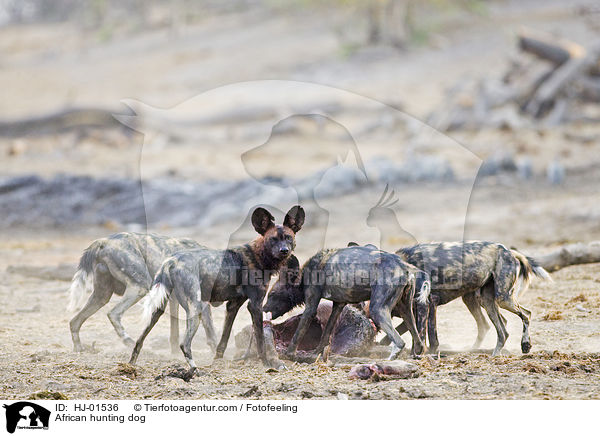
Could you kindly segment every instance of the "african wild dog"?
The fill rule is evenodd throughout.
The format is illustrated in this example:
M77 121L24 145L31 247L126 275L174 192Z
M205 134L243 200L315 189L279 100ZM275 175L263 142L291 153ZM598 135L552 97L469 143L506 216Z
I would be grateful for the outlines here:
M332 331L345 305L370 300L370 316L377 327L392 337L393 345L389 360L396 358L405 345L399 334L393 328L391 316L401 316L408 324L415 346L413 352L422 353L423 344L417 331L413 310L413 306L419 271L415 267L404 262L399 256L378 250L373 246L352 246L347 248L322 250L309 259L302 268L297 280L282 284L278 282L269 295L263 311L272 313L275 318L303 303L305 308L293 337L285 353L289 358L296 359L296 350L315 316L321 297L333 301L332 311L314 354L319 355L329 343ZM429 291L429 281L425 275L420 275L417 300L421 304L426 304Z
M528 328L531 312L518 304L518 296L526 290L533 275L550 280L549 274L532 259L499 243L478 241L471 242L435 243L419 244L401 249L396 252L404 260L429 273L431 281L430 303L426 312L417 312L417 324L422 331L427 323L430 352L437 352L439 345L436 326L436 307L461 297L477 322L478 334L474 348L479 347L489 327L479 306L484 307L497 331L498 339L492 355L497 355L503 347L508 336L504 319L498 310L498 306L517 314L523 322L523 333L521 343L522 353L528 353L531 347ZM406 331L406 326L401 324L396 330L401 334ZM383 343L388 343L389 339L385 338Z
M187 328L181 349L190 367L190 375L195 371L196 366L192 358L191 343L199 324L198 315L202 302L223 302L227 300L225 321L221 339L216 350L216 358L222 358L227 345L233 323L239 309L245 301L249 300L248 309L252 318L257 348L262 361L268 367L271 363L267 357L264 347L262 304L270 278L288 261L295 246L295 234L301 229L305 217L304 210L299 206L294 206L287 213L282 226L274 224L274 218L266 209L258 208L252 213L252 224L260 236L250 243L224 250L214 250L206 248L184 251L165 260L156 276L146 303L146 313L150 319L136 343L131 356L130 363L135 364L145 338L164 311L167 299L172 292L188 314Z
M108 303L113 293L124 298L108 313L108 317L119 336L127 346L133 346L134 342L124 329L121 322L122 314L148 293L154 276L165 258L178 251L203 247L193 240L184 238L180 239L153 234L127 233L123 232L96 240L84 251L70 288L70 297L69 310L75 310L83 304L87 292L91 292L90 298L69 323L75 352L83 351L79 334L82 324L91 316ZM216 345L216 336L212 321L210 307L206 304L203 308L203 322L209 344L213 349ZM178 322L176 314L177 305L173 305L171 324L171 346L176 348L178 340Z

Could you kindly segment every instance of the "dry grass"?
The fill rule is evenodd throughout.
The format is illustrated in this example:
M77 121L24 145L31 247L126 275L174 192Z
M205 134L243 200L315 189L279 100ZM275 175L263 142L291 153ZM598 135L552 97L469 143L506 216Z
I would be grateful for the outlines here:
M563 313L559 310L555 310L548 312L540 318L544 321L550 321L561 320L565 317L563 317Z

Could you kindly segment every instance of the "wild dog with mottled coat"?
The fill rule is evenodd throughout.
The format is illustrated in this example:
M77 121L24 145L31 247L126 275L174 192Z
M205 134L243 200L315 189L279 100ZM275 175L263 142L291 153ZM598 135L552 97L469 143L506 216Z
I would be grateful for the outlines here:
M190 375L196 370L191 351L191 343L199 324L198 317L202 302L223 302L227 300L225 321L221 339L216 350L216 358L222 358L228 342L232 326L239 309L245 301L249 299L248 308L251 315L259 356L266 367L273 363L268 360L264 346L262 304L269 281L289 259L295 247L295 235L301 228L304 222L304 210L299 206L293 206L286 215L282 225L275 225L273 216L263 208L257 208L252 215L252 224L260 236L250 243L224 250L216 250L205 248L180 252L165 260L156 276L146 302L147 325L137 341L131 356L130 364L135 364L145 338L164 311L167 299L173 293L188 315L187 327L181 349L190 367Z
M396 253L406 261L429 273L431 281L430 303L426 311L417 313L417 324L421 329L427 324L430 352L437 352L439 346L436 324L436 307L461 297L478 324L478 334L474 348L479 347L489 328L480 307L484 307L497 332L497 343L492 355L497 355L503 347L508 337L505 321L497 308L500 307L518 315L522 319L523 329L521 348L523 353L528 353L531 348L529 333L529 320L531 312L518 304L518 298L528 287L533 275L546 279L551 279L548 273L532 259L515 250L508 249L500 243L480 241L463 242L424 243L400 249ZM406 331L406 326L401 324L396 330L401 334ZM387 337L384 343L389 341Z
M315 316L321 297L333 301L332 311L321 337L320 342L314 354L319 355L329 343L332 331L345 305L369 301L369 315L377 328L382 330L392 338L393 346L389 359L395 359L406 344L392 326L392 316L401 316L409 327L415 345L413 351L419 354L423 351L423 343L417 330L413 309L415 297L419 304L427 304L430 285L426 275L413 266L406 263L397 255L379 250L371 244L367 246L351 246L346 248L322 250L309 259L301 269L297 280L281 283L290 277L281 277L269 294L263 310L272 313L274 319L304 302L305 308L295 333L286 351L287 358L295 359L298 345Z
M79 333L82 324L108 302L113 294L122 296L121 301L107 314L118 335L127 346L133 346L135 342L125 331L121 322L122 315L150 291L152 279L165 259L178 251L203 247L191 239L183 238L179 239L160 235L122 232L96 240L84 251L70 288L70 297L69 310L73 311L83 306L70 322L70 328L75 351L79 352L83 350ZM216 336L212 321L210 307L206 304L203 308L203 322L209 344L213 349L216 345ZM172 314L171 331L171 345L177 347L178 337L178 322L175 309ZM84 305L85 297L89 291L91 296Z

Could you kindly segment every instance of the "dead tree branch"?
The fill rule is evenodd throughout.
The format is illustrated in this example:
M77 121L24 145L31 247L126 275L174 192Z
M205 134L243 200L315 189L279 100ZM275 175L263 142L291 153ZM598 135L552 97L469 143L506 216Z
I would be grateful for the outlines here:
M549 271L555 271L570 265L574 265L600 262L600 241L595 241L590 243L577 243L564 246L546 255L538 256L535 258L542 267Z

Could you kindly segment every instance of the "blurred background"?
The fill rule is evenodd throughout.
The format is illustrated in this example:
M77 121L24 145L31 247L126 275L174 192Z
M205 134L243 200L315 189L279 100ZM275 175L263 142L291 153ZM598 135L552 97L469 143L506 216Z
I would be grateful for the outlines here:
M1 228L82 228L133 229L147 225L138 179L147 180L146 207L150 228L191 227L195 233L227 221L230 227L245 217L251 204L278 204L275 189L293 186L283 205L312 196L311 180L345 159L352 148L365 168L362 181L355 173L357 162L331 180L322 196L367 195L358 202L375 205L387 182L401 194L394 210L402 227L418 240L463 238L465 215L475 177L484 160L469 211L466 238L501 238L515 244L589 238L597 230L598 204L573 198L571 189L583 200L594 194L600 91L600 69L597 56L600 12L595 2L478 0L350 0L330 2L305 1L146 1L4 0L0 2L0 78L3 88L0 111ZM324 86L290 89L242 83L268 79L306 82ZM312 224L326 226L328 209L316 206ZM242 166L241 155L270 140L271 145L249 155ZM113 114L138 115L124 121L130 128L113 119ZM552 225L540 226L539 215L551 218ZM271 137L272 127L291 115L300 115L280 124ZM346 133L327 129L337 123Z
M290 206L300 201L307 211L307 221L297 239L297 254L302 262L323 246L343 246L350 240L375 243L390 251L416 241L489 239L538 256L569 243L600 240L600 61L600 6L597 1L521 0L286 0L89 0L0 0L0 262L6 278L0 288L8 303L2 316L15 323L56 321L57 345L69 350L65 290L81 253L93 239L119 231L151 231L192 238L216 248L254 237L247 215L256 204L270 206L279 222ZM552 285L536 284L523 303L534 311L532 334L537 348L585 350L599 345L600 268L595 264L559 270ZM476 327L461 302L440 310L440 338L452 346L470 345ZM84 326L100 348L117 342L105 317L97 315ZM509 349L519 350L520 320L509 315ZM19 308L34 306L43 301L40 316L28 319ZM125 323L136 323L138 309L130 311ZM581 292L586 300L570 301Z

